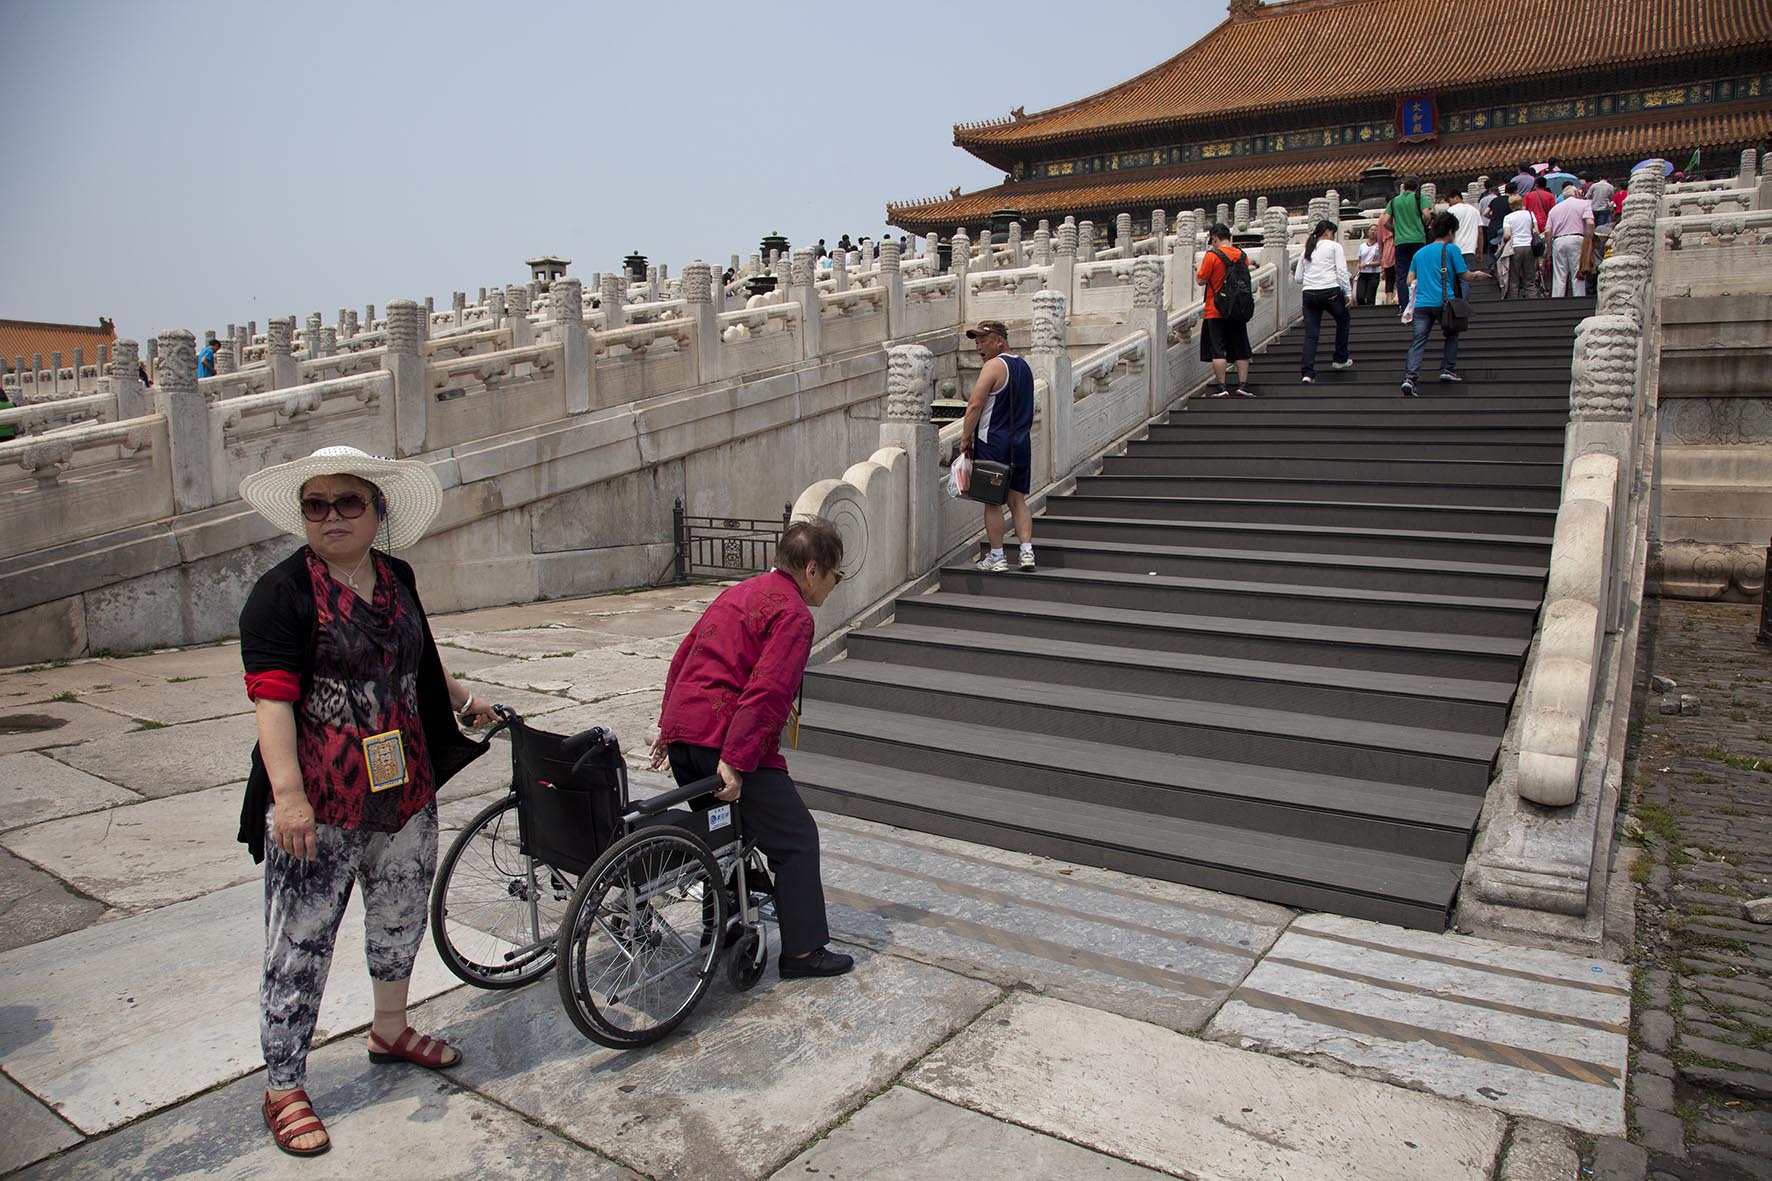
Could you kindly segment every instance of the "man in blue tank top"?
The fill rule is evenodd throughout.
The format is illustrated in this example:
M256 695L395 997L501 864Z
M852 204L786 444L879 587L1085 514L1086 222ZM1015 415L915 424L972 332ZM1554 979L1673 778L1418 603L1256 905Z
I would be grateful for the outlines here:
M1036 568L1032 536L1031 513L1025 497L1030 490L1034 385L1032 371L1024 359L1008 352L1008 330L1001 321L983 320L967 331L984 363L969 400L962 426L962 451L974 459L1007 463L1011 469L1007 503L1020 544L1019 569L1029 573ZM1004 520L998 506L983 505L984 525L991 551L977 563L980 571L1005 573L1009 567L1004 551Z

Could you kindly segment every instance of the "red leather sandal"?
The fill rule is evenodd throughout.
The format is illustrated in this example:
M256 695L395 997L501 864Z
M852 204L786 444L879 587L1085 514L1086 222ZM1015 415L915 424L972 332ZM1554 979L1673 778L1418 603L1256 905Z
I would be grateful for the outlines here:
M267 1092L262 1109L266 1125L272 1132L277 1147L286 1154L302 1157L316 1156L327 1152L331 1146L329 1134L325 1142L315 1146L299 1148L292 1144L296 1138L313 1132L326 1133L326 1129L314 1110L305 1090L297 1089L274 1101ZM292 1111L288 1109L299 1106L306 1110Z
M441 1040L419 1034L409 1025L391 1044L384 1042L373 1030L369 1033L368 1052L371 1063L378 1064L408 1062L431 1070L452 1068L460 1063L463 1057L460 1051Z

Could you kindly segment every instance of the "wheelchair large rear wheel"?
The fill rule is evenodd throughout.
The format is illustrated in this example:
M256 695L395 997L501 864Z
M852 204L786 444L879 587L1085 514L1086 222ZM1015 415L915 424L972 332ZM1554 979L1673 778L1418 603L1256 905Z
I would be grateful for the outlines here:
M716 967L726 915L726 899L718 866L705 844L683 830L664 825L634 831L611 845L580 881L560 933L555 979L567 1013L585 1036L612 1048L630 1048L659 1040L685 1018L705 993Z
M574 886L567 876L543 862L532 860L521 851L516 797L509 796L484 808L455 839L439 864L431 901L431 926L435 945L445 965L460 979L490 990L515 988L540 978L553 968L558 934Z

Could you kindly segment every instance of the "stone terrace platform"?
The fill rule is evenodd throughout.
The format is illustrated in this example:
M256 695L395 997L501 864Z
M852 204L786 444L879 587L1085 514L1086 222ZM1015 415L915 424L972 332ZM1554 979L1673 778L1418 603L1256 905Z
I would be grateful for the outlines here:
M280 1157L261 1124L254 991L262 941L258 874L232 836L253 728L232 643L0 673L0 1119L0 1171L44 1177L310 1177L347 1171L433 1178L555 1175L732 1178L839 1176L1330 1178L1571 1178L1583 1140L1624 1134L1631 976L1621 964L1320 915L838 817L821 817L833 928L860 963L847 979L782 983L772 970L746 995L719 980L686 1027L658 1047L623 1056L585 1042L570 1025L549 982L496 995L457 985L426 947L415 976L416 1023L459 1042L467 1062L449 1075L367 1065L359 1039L369 1013L358 916L346 916L309 1085L336 1141L330 1161L316 1165ZM474 687L562 731L609 723L629 750L641 749L674 645L718 588L696 587L495 609L437 619L447 663ZM508 759L499 747L444 791L444 825L458 825L507 783Z

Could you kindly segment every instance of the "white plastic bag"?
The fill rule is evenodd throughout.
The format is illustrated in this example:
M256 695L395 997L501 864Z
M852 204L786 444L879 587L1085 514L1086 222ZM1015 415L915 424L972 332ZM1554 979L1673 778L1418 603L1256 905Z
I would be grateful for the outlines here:
M961 498L965 496L969 486L972 472L972 462L965 454L958 454L954 459L949 469L947 484L948 495L953 498Z
M1400 323L1405 324L1412 324L1415 313L1415 288L1411 283L1409 298L1400 315Z

